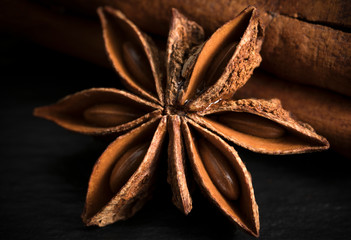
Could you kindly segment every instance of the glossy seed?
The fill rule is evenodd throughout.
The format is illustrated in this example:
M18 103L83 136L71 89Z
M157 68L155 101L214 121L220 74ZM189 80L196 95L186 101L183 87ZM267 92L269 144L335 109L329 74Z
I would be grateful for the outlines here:
M279 138L283 136L285 132L285 129L279 125L279 124L265 118L248 113L237 112L235 113L231 113L221 114L218 119L218 121L233 129L244 133L263 138Z
M113 193L117 193L123 186L133 174L137 169L141 163L148 149L149 144L141 144L131 148L122 155L117 161L111 173L110 178L110 188L112 192Z
M146 89L153 92L154 90L154 85L155 85L153 76L149 62L145 54L142 49L141 49L135 44L128 41L123 43L122 49L123 51L123 56L124 62L128 72L134 77L133 81L134 80L138 82L142 86Z
M85 120L90 123L96 126L101 127L111 127L120 125L129 122L139 117L135 112L132 112L130 106L126 106L110 103L105 104L99 104L92 106L84 111L83 115Z
M201 159L205 167L207 172L214 184L217 188L227 199L232 200L237 200L240 194L240 189L238 180L233 170L233 167L229 163L227 158L213 145L206 140L201 138L198 143L199 152L200 152Z
M207 71L205 78L207 78L205 87L207 87L213 84L219 79L232 56L233 56L235 50L238 43L237 41L226 46L219 50L219 52L213 59L210 66Z

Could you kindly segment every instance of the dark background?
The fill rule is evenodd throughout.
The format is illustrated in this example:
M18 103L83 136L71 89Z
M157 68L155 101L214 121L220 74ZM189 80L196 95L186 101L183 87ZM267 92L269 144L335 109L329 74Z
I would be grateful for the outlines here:
M8 34L0 33L0 77L1 81L0 94L1 99L0 178L0 239L195 239L255 239L240 230L235 230L228 220L209 204L195 188L193 210L186 218L171 204L171 193L164 174L160 177L160 183L153 199L131 219L119 222L103 228L85 227L80 218L84 203L88 180L94 163L107 145L89 137L76 134L63 129L48 121L33 117L32 112L35 107L53 103L68 94L91 87L121 87L116 73L109 69L96 66L78 59L61 54ZM351 177L348 165L350 159L346 159L331 151L291 156L266 156L236 148L252 175L256 198L260 210L261 234L260 239L346 239L351 233Z

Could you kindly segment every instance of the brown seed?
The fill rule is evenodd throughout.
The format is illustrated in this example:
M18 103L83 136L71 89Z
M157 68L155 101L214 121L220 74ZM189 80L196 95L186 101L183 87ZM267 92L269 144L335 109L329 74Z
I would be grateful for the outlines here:
M136 113L131 111L130 107L125 106L117 104L109 103L104 104L98 104L91 107L85 110L83 115L85 120L92 124L93 124L99 127L108 127L117 126L126 123L135 119L139 116Z
M206 169L210 177L214 184L218 189L227 199L232 200L237 200L240 194L239 183L237 178L233 170L233 168L229 163L225 156L212 144L203 138L200 138L198 144L200 155Z
M127 42L123 43L122 50L123 48L123 58L128 72L134 77L137 82L148 90L152 92L156 91L155 90L154 85L155 85L153 76L149 62L145 54L142 49L141 49L135 44L131 42L127 41Z
M213 58L210 66L206 72L207 73L203 76L208 80L202 82L206 85L201 88L206 88L211 85L212 85L219 79L232 56L233 56L235 50L238 43L239 42L235 42L230 44L229 44L218 51L220 52Z
M219 122L223 123L229 127L235 130L248 134L259 137L266 138L279 138L283 136L286 130L278 124L272 121L259 116L248 113L238 112L234 112L236 113L231 113L221 114L218 119Z
M117 193L123 186L133 174L137 169L141 163L148 149L149 145L150 144L139 144L125 152L120 159L118 159L111 173L110 178L110 188L113 193Z

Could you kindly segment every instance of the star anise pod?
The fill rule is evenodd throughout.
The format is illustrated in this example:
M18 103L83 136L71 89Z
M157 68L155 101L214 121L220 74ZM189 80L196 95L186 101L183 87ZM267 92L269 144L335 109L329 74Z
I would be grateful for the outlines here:
M95 164L89 183L85 207L82 217L85 224L103 226L132 216L143 204L149 198L161 149L168 138L168 180L173 192L173 202L186 215L192 210L192 201L187 180L187 173L191 169L194 177L204 194L233 222L249 233L255 236L259 236L259 216L250 174L231 143L259 153L276 154L300 153L328 148L329 144L324 138L316 134L309 125L295 121L282 107L279 100L246 99L232 100L234 93L245 84L261 60L259 53L263 39L263 31L255 7L249 7L236 17L217 30L208 40L204 42L204 32L200 26L174 10L169 34L165 59L151 39L143 33L119 11L106 7L98 10L102 25L106 49L114 67L121 77L124 83L134 94L112 88L98 88L86 90L66 97L54 105L37 108L34 115L51 120L70 130L91 135L111 135L118 136L107 148Z

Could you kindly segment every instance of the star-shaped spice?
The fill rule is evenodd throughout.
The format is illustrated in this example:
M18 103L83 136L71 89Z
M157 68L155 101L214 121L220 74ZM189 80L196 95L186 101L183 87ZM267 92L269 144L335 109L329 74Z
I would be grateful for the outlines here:
M85 224L103 226L130 217L141 208L150 195L158 162L161 150L167 146L168 138L168 180L173 192L173 202L186 215L192 210L192 201L186 175L191 171L202 191L229 219L253 236L259 236L259 217L250 175L231 143L259 153L276 154L300 153L328 148L329 144L324 138L316 134L309 125L295 121L281 106L279 100L246 99L232 100L234 93L245 84L261 60L259 53L263 39L263 32L255 7L249 7L236 17L221 27L205 42L203 28L174 9L165 56L159 51L153 42L119 11L106 7L98 10L102 22L104 39L108 54L114 66L126 85L134 94L112 88L98 88L86 90L66 97L54 105L37 108L34 115L51 120L70 130L90 135L100 135L118 136L107 148L96 163L90 179L85 207L82 217Z

